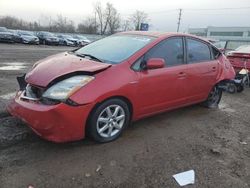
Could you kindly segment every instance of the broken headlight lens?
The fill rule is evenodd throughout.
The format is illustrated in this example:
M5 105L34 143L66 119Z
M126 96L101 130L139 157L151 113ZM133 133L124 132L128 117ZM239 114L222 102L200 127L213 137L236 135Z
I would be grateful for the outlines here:
M77 75L79 76L74 76L61 81L53 85L44 92L42 96L46 98L58 100L65 100L79 89L95 78L93 76L81 75Z

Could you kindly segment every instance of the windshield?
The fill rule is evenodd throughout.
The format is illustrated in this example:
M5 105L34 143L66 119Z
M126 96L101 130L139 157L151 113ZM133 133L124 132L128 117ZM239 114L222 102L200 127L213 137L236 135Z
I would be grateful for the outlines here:
M55 35L51 33L46 33L48 32L44 33L41 33L45 36L50 37L54 37Z
M69 35L64 35L65 38L69 39L73 39L73 37Z
M136 52L145 46L153 40L156 38L148 36L132 35L112 35L114 36L107 37L105 38L92 43L74 52L79 55L89 54L105 62L113 64L117 64L120 63L128 58Z
M32 33L28 32L20 31L22 32L18 32L22 35L25 35L32 36Z
M75 38L80 39L87 40L87 38L83 36L75 36Z

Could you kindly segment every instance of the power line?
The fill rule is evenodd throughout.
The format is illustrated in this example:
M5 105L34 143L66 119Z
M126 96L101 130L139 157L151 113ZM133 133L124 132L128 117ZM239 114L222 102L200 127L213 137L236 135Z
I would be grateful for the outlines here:
M170 13L178 11L180 9L168 9L164 11L156 11L148 12L144 11L145 13L150 14L166 13ZM133 14L134 13L121 13L121 15L125 16L129 16Z
M250 9L250 7L234 7L232 8L215 8L201 9L194 9L196 8L192 9L183 9L186 11L215 11L220 10L218 11L223 10L237 10Z
M226 7L224 8L209 8L205 9L195 8L191 8L181 9L184 11L189 11L187 12L194 11L219 11L234 10L246 10L250 9L250 7ZM150 15L151 14L167 13L171 13L173 12L180 11L180 9L165 9L167 10L157 11L147 12L145 11L146 13ZM120 15L129 16L133 14L134 13L123 13Z

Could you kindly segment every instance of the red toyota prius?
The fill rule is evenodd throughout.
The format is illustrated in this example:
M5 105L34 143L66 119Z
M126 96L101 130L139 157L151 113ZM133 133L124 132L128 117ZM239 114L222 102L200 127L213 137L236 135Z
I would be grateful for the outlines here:
M8 106L8 111L13 115L23 120L39 135L48 140L56 142L64 142L82 139L87 134L99 142L109 142L118 138L131 121L169 110L197 103L201 103L208 107L215 106L220 102L222 93L219 84L234 78L235 73L231 65L224 55L210 43L206 41L191 35L172 33L146 32L122 32L99 40L79 49L51 56L37 62L26 75L18 77L20 88L15 97Z

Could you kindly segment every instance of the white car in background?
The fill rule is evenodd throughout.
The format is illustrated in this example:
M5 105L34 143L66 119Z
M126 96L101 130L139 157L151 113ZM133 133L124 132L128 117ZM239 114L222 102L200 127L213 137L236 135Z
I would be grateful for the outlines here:
M87 38L87 37L80 35L73 35L74 40L75 39L77 39L78 43L78 46L85 46L89 44L90 43L92 42L88 39Z

